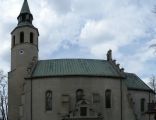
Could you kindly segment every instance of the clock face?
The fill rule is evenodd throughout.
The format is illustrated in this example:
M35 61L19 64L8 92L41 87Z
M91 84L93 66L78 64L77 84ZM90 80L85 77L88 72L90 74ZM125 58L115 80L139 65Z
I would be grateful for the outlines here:
M24 54L24 50L22 48L20 51L19 49L19 54Z

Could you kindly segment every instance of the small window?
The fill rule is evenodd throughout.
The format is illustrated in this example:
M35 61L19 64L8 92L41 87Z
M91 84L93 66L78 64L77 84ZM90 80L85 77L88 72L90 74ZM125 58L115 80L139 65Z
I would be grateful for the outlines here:
M77 102L81 100L83 100L84 95L84 91L82 89L78 89L76 92L76 100Z
M80 116L87 116L87 107L80 107Z
M33 40L34 36L32 32L31 31L30 36L30 43L33 43L35 41Z
M143 97L140 102L140 108L141 112L144 112L145 110L145 99Z
M24 32L20 32L20 43L24 43Z
M105 92L105 104L106 108L111 108L111 90L107 89Z
M70 99L69 95L63 94L61 99L63 103L69 103Z
M92 95L93 99L93 103L99 103L100 101L100 95L97 93L93 93L93 97Z
M47 111L52 111L52 91L48 90L49 91L46 91L45 97L46 101L45 99L46 102L46 106L45 104L46 110Z
M15 34L13 37L12 43L12 47L16 46L15 45Z

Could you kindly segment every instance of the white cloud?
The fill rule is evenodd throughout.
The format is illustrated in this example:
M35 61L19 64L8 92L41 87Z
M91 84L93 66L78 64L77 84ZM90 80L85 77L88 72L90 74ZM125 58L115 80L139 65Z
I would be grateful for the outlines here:
M120 47L128 44L132 42L134 42L140 38L146 36L146 30L148 30L149 25L150 24L145 22L151 22L146 20L146 16L149 14L150 15L151 15L150 10L148 14L146 13L147 14L142 14L141 10L134 7L120 7L117 12L113 12L110 17L109 15L101 20L95 21L96 20L91 20L87 21L82 30L80 36L80 40L81 44L85 45L90 47L90 49L94 48L96 44L96 48L99 44L99 48L101 46L103 49L103 45L100 44L107 44L105 45L109 47L108 43L111 46L116 46L116 48L115 50Z
M148 71L151 65L156 66L155 64L150 62L150 60L154 60L153 50L148 47L155 42L156 26L156 18L152 12L152 10L156 1L154 0L119 0L121 1L112 0L108 1L104 0L60 0L62 1L54 0L34 0L32 1L28 0L31 11L34 16L34 25L39 29L40 35L40 58L43 59L53 58L53 53L58 52L56 53L62 55L60 49L67 49L68 51L67 56L73 57L74 50L73 46L77 46L75 52L80 55L84 56L84 49L87 54L86 56L92 58L105 58L106 51L109 49L113 50L114 57L118 59L120 63L124 66L127 71L131 72L135 72L141 75L145 74L146 76L144 78L150 73L143 68L148 67ZM19 0L1 0L0 9L0 41L2 45L0 48L0 66L4 69L8 70L9 66L9 62L10 38L10 33L17 23L16 17L17 17L20 11L23 1ZM155 74L156 74L156 71L151 71Z
M52 8L58 13L65 14L71 11L71 4L72 0L62 0L61 2L57 0L48 0L48 3L50 3L51 7Z
M135 53L131 55L127 54L126 55L122 54L119 59L119 60L123 67L124 66L126 69L126 71L136 73L143 76L150 77L152 73L153 74L156 74L154 70L155 69L154 67L156 64L150 63L151 60L155 60L156 58L156 56L154 54L154 49L153 49L148 46L148 42L146 45L141 47L137 49Z

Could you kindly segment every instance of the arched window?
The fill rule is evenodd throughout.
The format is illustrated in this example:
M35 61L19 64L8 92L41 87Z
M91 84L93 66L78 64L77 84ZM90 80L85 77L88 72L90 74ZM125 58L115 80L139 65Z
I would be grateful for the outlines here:
M33 40L34 36L32 32L31 31L30 36L30 43L33 43L35 41Z
M29 14L26 15L26 20L29 21Z
M76 92L76 99L77 103L78 101L83 99L84 93L82 89L78 89Z
M24 43L24 32L20 32L20 43Z
M107 108L111 108L111 90L107 89L105 92L105 107Z
M25 20L26 17L24 13L22 16L22 21L26 21Z
M140 101L140 108L141 112L144 112L145 110L145 99L143 97Z
M52 111L52 91L48 90L47 92L46 90L45 97L45 103L46 101L45 106L46 111Z
M12 47L16 46L15 45L15 36L14 34L12 41Z

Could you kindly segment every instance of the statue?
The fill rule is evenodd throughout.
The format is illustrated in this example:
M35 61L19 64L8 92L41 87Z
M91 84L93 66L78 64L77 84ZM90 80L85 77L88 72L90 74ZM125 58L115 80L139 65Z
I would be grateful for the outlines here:
M107 59L108 61L112 61L112 50L109 50L107 53Z

